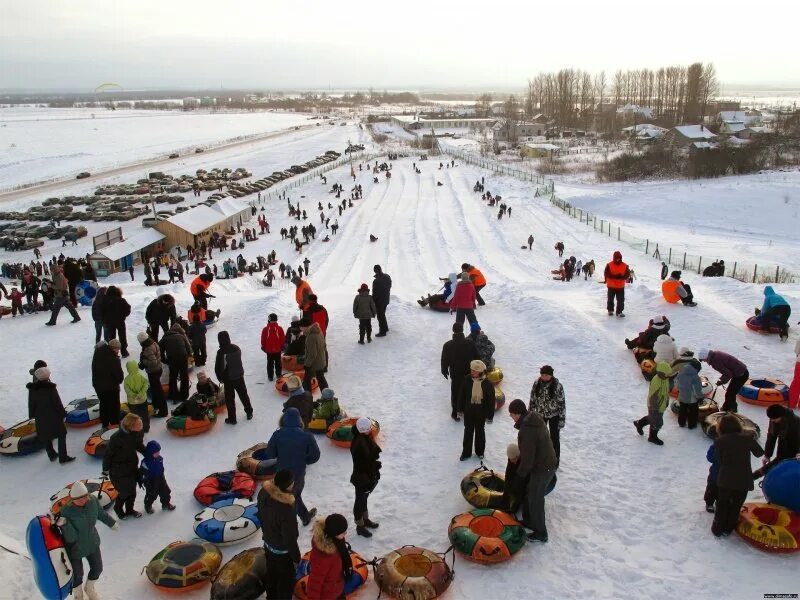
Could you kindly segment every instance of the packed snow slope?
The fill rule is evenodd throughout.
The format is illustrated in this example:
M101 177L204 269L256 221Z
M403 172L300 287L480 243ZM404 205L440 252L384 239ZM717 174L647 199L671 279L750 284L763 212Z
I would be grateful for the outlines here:
M557 488L547 497L548 545L527 545L509 562L489 567L457 559L456 576L446 596L454 599L587 598L760 598L765 591L797 592L796 557L759 553L736 537L714 539L702 499L708 468L704 455L710 442L700 431L681 430L668 413L660 449L637 435L630 421L645 414L646 385L623 341L643 328L653 315L668 315L678 346L720 348L743 359L754 375L790 378L796 332L788 344L745 330L744 320L761 301L761 288L726 279L686 278L696 291L698 308L668 305L661 299L657 261L621 250L640 277L627 291L627 319L606 316L605 287L597 283L616 243L561 215L526 184L463 165L439 171L430 160L417 176L409 158L394 162L392 179L373 184L371 171L356 171L365 195L341 216L327 209L332 184L354 185L345 168L329 173L327 186L316 181L289 193L319 228L317 239L298 256L276 231L291 224L284 201L272 201L264 208L273 232L244 248L248 260L276 249L279 260L298 266L305 256L311 260L310 284L330 313L328 381L348 414L375 418L381 423L382 479L370 499L370 517L382 524L370 540L354 536L350 454L318 436L322 459L308 469L304 500L323 514L340 511L352 522L348 540L364 557L380 556L407 543L442 551L448 547L447 529L452 517L471 508L460 495L459 480L479 464L476 458L459 463L463 426L450 419L449 382L440 375L440 346L451 337L452 316L420 308L415 299L440 287L438 280L467 261L479 267L489 279L477 319L497 347L495 358L506 374L502 386L508 400L527 397L541 365L552 364L567 393L567 416ZM219 421L213 431L195 438L172 438L156 420L148 437L160 441L177 510L123 522L117 534L99 525L106 568L98 587L104 599L145 598L155 593L140 570L166 543L192 537L193 516L201 509L191 495L197 482L212 471L232 469L238 452L268 438L277 425L283 399L267 380L259 340L269 312L277 312L284 327L297 312L291 286L262 287L259 276L214 281L212 307L222 309L221 323L209 331L210 359L217 349L216 334L225 328L242 351L255 418L232 427ZM94 331L88 309L81 309L83 321L72 326L64 313L55 328L44 328L44 316L1 320L3 360L0 364L0 417L6 426L25 418L27 371L37 358L48 361L64 402L92 393L90 371ZM0 461L0 535L21 540L29 518L47 510L49 496L75 479L98 476L102 465L81 451L89 431L71 429L68 448L79 459L63 468L48 462L44 454ZM388 336L360 346L351 304L359 284L372 281L374 263L393 277ZM127 322L133 356L139 351L134 334L144 328L144 310L157 291L143 286L140 268L133 283L123 274L104 281L120 285L134 309ZM507 443L517 438L513 423L504 409L487 428L486 465L503 470ZM559 263L553 245L561 239L567 254L598 263L594 280L554 281L550 272ZM499 220L471 188L480 177L512 207L512 217ZM1 589L0 597L34 597L33 582L17 563L8 563L17 589ZM342 228L327 244L315 208L320 201ZM166 285L184 312L191 303L187 284ZM766 428L764 409L743 405L740 411ZM226 560L261 541L254 538L223 550ZM795 305L800 299L800 289L776 286ZM310 549L310 528L301 528L300 549ZM363 597L374 597L378 591L371 577ZM521 248L531 232L536 237L532 252ZM207 588L185 597L207 598ZM214 255L217 264L235 253Z

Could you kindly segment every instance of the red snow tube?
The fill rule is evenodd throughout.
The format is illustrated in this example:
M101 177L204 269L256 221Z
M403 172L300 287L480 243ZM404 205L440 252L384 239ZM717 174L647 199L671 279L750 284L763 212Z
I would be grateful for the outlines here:
M256 490L256 481L251 475L239 471L215 472L199 482L194 491L194 496L197 501L206 506L221 500L233 498L239 499L246 498L252 498Z
M764 327L763 324L758 321L758 317L752 316L746 320L746 327L754 331L773 334L780 334L780 329L776 324L771 324L767 327Z
M442 301L431 303L428 305L430 309L437 312L450 312L450 307L448 302Z

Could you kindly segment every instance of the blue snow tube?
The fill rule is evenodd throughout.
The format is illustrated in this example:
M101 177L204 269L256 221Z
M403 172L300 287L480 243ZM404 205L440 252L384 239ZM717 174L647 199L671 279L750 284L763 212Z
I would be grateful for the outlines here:
M195 516L194 530L196 535L204 540L217 544L230 544L244 540L260 530L260 523L257 504L245 498L227 498L211 504Z
M785 507L800 514L800 460L788 458L769 470L762 483L762 489L766 498L770 503Z
M96 296L99 286L96 281L88 280L83 280L76 285L75 291L75 295L81 305L86 306L92 305L93 301Z
M72 566L61 535L56 529L52 528L49 516L41 515L32 519L27 526L26 541L33 567L35 581L40 592L46 600L64 600L71 594L73 585L72 574Z

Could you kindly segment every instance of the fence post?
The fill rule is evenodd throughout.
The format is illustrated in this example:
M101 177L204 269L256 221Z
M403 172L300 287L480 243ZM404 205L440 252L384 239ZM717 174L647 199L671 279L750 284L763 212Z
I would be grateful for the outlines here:
M649 254L649 239L647 239L646 242L646 254Z
M775 283L778 283L779 281L779 273L780 267L778 266L776 266L776 270Z
M699 259L698 270L698 274L702 273L701 272L702 257L701 255Z
M737 265L737 263L735 260L733 268L732 277L735 278Z
M593 219L593 228L596 232L596 214Z
M667 264L671 264L671 246L669 249L669 255Z
M685 270L686 262L686 252L684 252L683 263L682 269Z
M621 239L621 233L619 225L618 227L618 241L622 240Z
M757 265L758 264L754 265L753 279L752 282L754 283L756 282L757 270Z

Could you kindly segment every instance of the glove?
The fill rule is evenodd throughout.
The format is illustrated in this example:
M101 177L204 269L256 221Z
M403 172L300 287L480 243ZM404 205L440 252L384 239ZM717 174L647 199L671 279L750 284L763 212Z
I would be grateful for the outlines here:
M54 521L54 524L59 527L62 527L66 525L66 520L65 518L61 516L57 516Z
M115 521L114 525L112 525L110 529L115 532L119 531L119 523Z
M724 385L724 382L722 380L718 380L715 385L719 387L720 386Z
M766 466L769 462L771 460L767 457L765 455L762 459L762 466Z
M442 374L446 380L447 378L448 380L448 374L444 372Z

